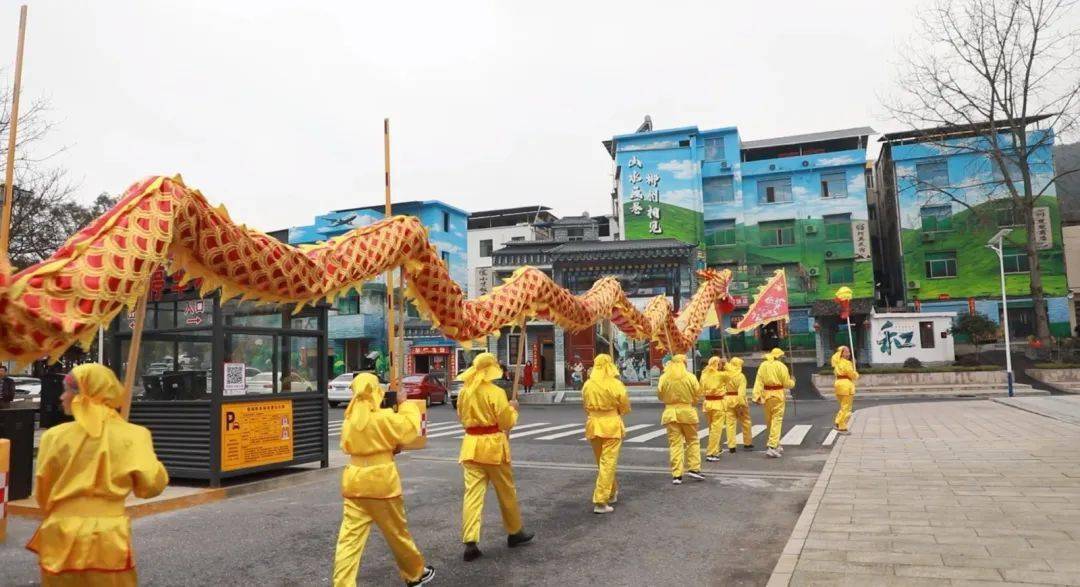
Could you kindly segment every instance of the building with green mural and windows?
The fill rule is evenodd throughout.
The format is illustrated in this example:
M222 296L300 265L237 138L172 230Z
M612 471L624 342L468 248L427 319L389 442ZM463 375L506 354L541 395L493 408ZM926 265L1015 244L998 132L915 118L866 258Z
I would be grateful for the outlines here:
M760 286L781 267L787 272L791 311L790 332L793 346L813 348L815 319L811 312L817 303L830 300L841 285L851 287L856 298L873 300L875 284L867 203L867 142L874 129L863 127L743 142L736 126L701 131L695 126L654 131L649 119L634 133L616 136L604 143L616 165L614 194L625 239L674 238L699 246L699 265L731 270L738 309L724 320L729 325L739 318ZM788 334L784 326L771 326L746 335L725 338L734 351L761 348ZM720 329L711 329L703 346L719 346Z

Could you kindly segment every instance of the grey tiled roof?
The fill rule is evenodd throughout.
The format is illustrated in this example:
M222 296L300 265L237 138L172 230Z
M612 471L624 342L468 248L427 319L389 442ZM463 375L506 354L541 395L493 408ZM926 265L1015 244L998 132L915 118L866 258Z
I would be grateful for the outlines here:
M772 147L824 141L872 135L877 131L870 127L855 127L851 128L814 133L795 135L750 141L743 141L741 145L742 149L750 149Z
M686 251L695 248L695 245L685 243L676 239L645 239L643 240L599 241L571 241L552 250L552 254L592 252L631 251L638 251L669 248L680 249Z

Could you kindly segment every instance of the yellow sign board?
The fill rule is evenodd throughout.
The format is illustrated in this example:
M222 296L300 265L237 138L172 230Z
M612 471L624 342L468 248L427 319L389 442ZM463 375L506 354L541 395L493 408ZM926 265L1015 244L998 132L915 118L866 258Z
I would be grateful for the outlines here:
M291 461L293 457L293 413L291 400L233 403L221 404L222 435L221 440L221 471L227 471L250 468L268 464Z

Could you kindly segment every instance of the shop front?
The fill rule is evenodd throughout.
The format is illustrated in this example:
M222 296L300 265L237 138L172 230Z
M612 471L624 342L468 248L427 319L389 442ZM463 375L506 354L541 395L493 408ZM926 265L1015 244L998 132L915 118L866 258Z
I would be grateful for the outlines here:
M155 450L172 478L206 479L216 486L224 478L315 462L328 467L327 410L327 316L325 307L307 307L293 315L293 307L233 302L222 303L216 294L204 297L190 290L166 292L148 304L134 384L130 420L151 429ZM108 364L122 377L125 369L135 316L124 313L113 322Z
M446 378L457 373L455 346L447 344L420 344L409 347L406 363L406 374L439 374Z

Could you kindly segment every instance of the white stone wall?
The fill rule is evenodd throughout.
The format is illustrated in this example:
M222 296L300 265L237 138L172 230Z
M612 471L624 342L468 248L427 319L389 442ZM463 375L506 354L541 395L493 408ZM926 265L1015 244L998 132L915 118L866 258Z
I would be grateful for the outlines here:
M913 357L924 363L943 363L955 360L953 335L949 332L955 312L939 312L937 313L892 313L871 315L870 324L870 362L874 365L902 364L907 359ZM933 322L932 348L927 348L928 342L923 340L920 326L921 322Z

